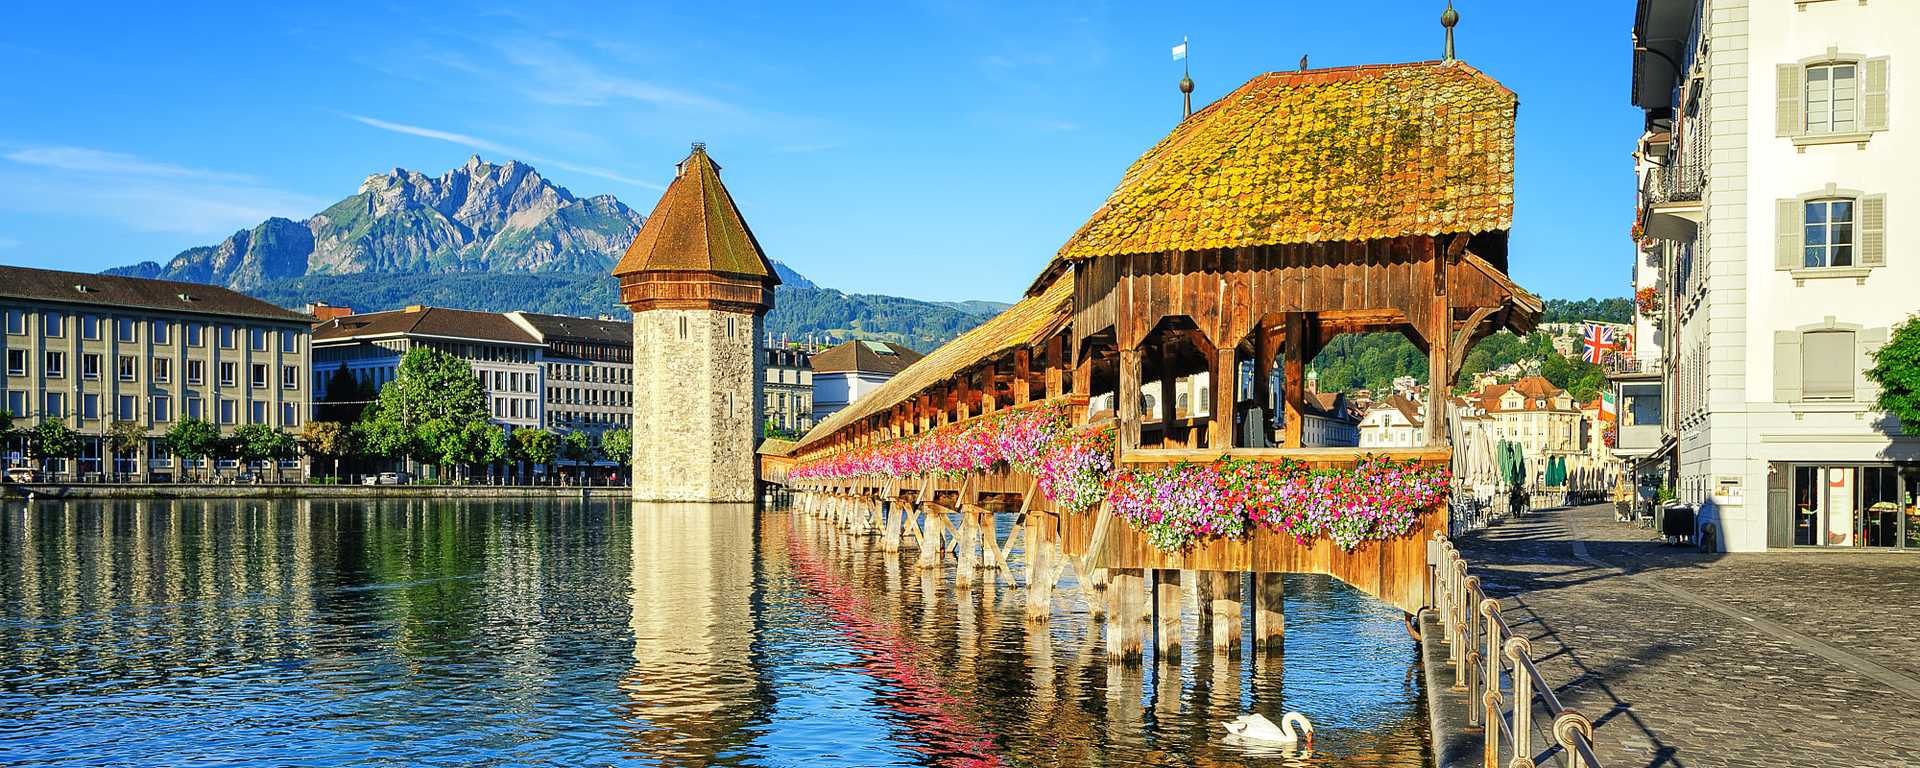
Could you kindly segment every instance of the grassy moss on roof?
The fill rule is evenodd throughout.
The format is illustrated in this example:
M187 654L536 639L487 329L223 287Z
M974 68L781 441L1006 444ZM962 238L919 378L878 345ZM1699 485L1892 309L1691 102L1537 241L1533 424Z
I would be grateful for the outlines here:
M1131 166L1112 195L1058 252L1061 259L1324 241L1351 241L1424 234L1504 230L1512 220L1515 94L1462 61L1333 68L1261 75L1186 120Z

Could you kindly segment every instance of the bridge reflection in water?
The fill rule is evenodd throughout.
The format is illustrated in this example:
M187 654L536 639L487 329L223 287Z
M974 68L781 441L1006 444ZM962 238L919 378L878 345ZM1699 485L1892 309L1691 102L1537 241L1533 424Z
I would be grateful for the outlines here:
M1280 764L1423 766L1427 739L1423 697L1397 612L1323 577L1289 577L1287 657L1187 655L1179 667L1107 665L1099 623L1069 597L1049 626L1026 625L1020 600L988 577L964 594L951 589L951 576L875 550L872 541L780 512L602 502L325 501L68 502L0 505L0 764L154 766L210 763L747 765L1242 764L1253 756L1217 743L1217 721L1245 711L1306 710L1317 722L1316 754Z

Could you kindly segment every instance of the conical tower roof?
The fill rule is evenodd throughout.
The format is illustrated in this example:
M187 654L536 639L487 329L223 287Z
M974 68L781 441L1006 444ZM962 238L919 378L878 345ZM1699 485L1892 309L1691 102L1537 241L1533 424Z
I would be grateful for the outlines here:
M678 173L612 273L619 278L651 272L699 272L780 282L772 266L719 177L719 167L706 152L704 145L695 144L692 153L678 165Z

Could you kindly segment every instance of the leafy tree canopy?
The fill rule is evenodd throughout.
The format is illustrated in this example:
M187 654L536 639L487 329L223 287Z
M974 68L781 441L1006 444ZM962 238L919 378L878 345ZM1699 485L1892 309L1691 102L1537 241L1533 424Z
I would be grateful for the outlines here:
M1911 317L1894 328L1888 341L1873 353L1874 366L1865 373L1880 389L1875 407L1899 418L1904 432L1911 434L1920 433L1920 317Z
M30 449L37 458L68 458L77 457L81 452L81 437L60 418L44 418L31 432Z
M551 465L557 454L559 439L553 432L539 429L518 429L513 434L513 458L535 464Z
M631 464L633 445L631 431L625 428L617 428L606 431L601 438L601 452L608 459L623 467Z
M163 441L172 453L183 458L196 461L210 457L218 451L222 436L218 427L211 422L201 419L185 419L174 423L163 437Z

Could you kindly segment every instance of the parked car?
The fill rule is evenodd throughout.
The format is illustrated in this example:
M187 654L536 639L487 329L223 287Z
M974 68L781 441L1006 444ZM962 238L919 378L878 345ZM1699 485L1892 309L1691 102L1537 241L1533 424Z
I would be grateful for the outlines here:
M7 469L6 474L8 480L17 483L33 483L39 481L39 471L30 467L14 467Z
M405 472L380 472L380 474L369 474L366 480L360 480L371 486L403 486L413 481L413 477Z

